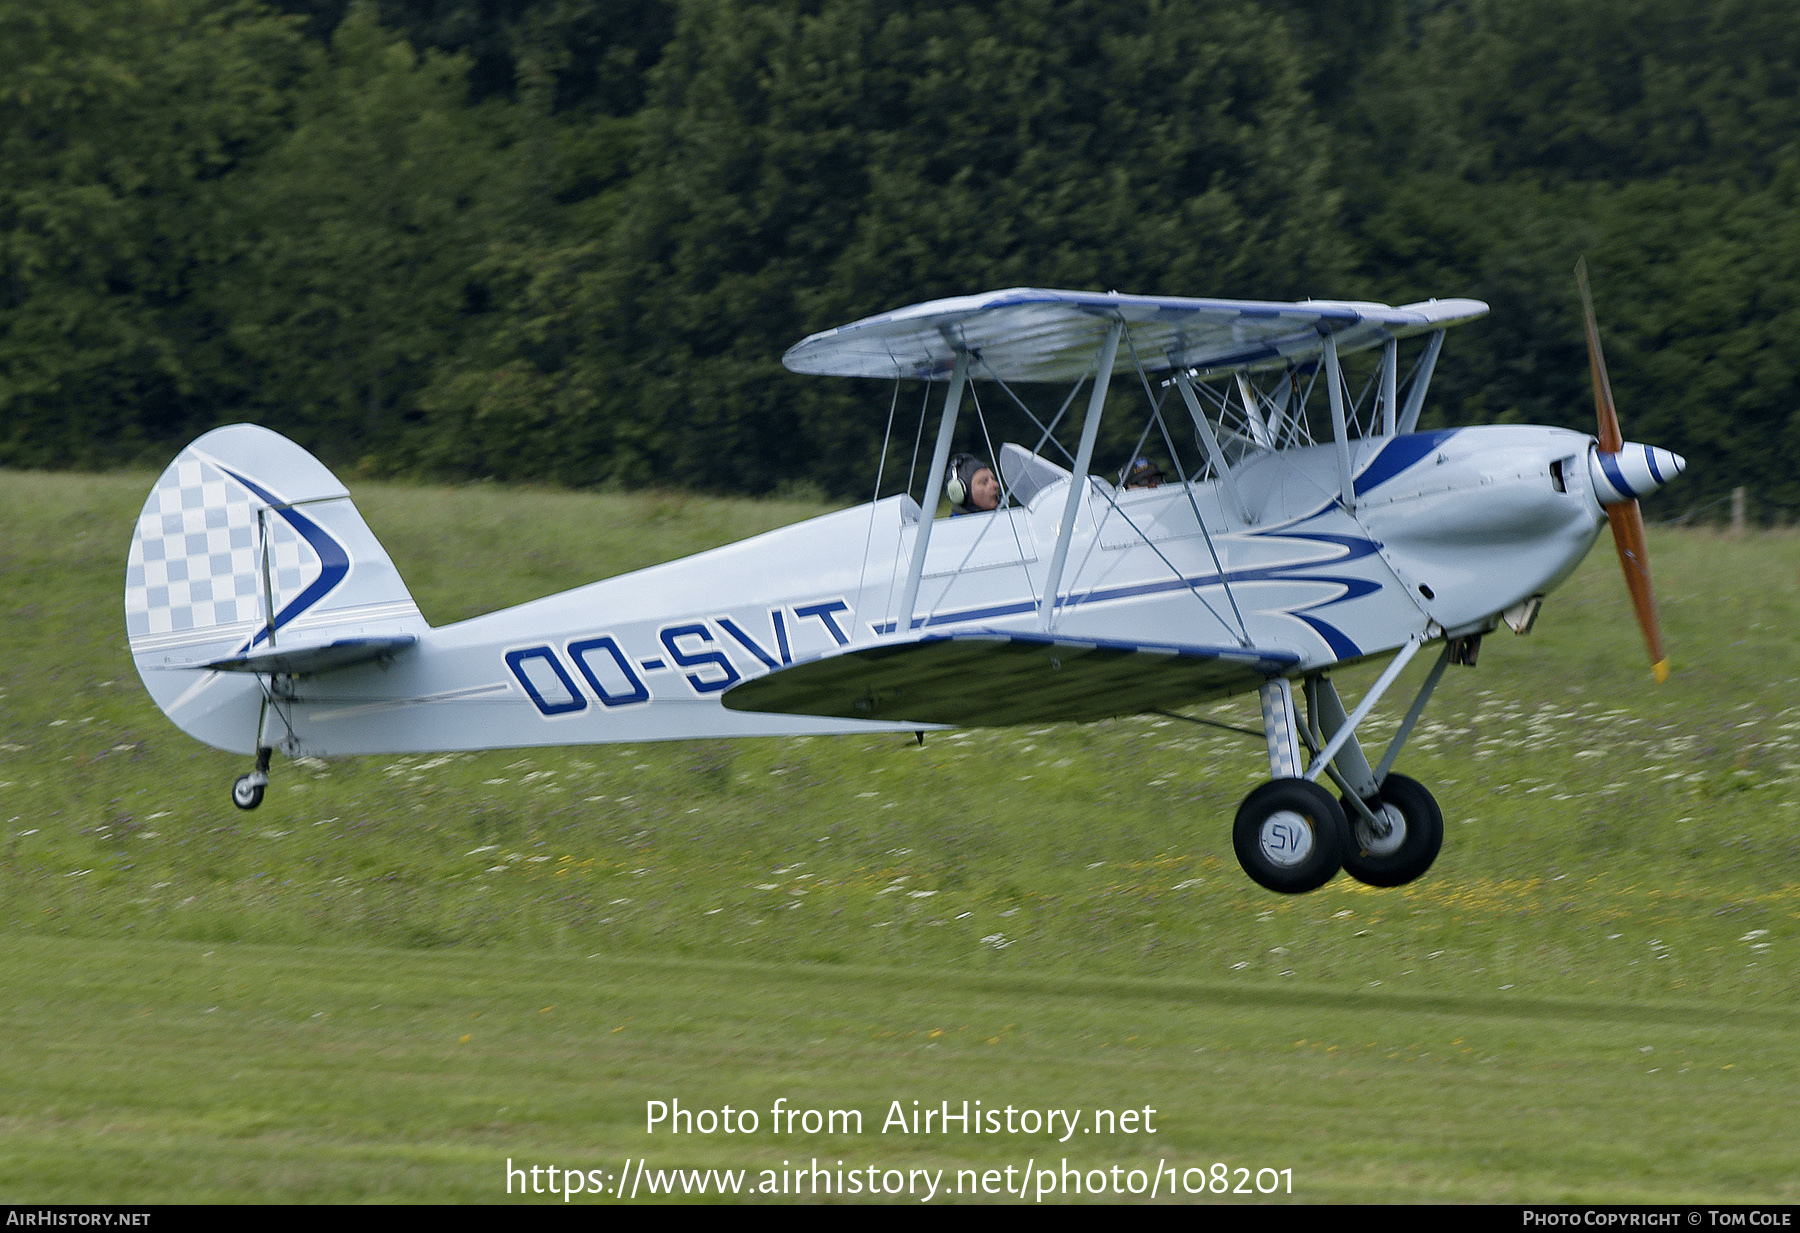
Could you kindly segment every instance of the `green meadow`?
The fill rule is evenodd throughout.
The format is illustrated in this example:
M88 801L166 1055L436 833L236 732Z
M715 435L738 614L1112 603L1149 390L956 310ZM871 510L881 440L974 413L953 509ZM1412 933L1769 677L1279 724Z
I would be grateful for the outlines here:
M1491 635L1476 669L1451 669L1398 767L1437 794L1447 823L1444 855L1410 888L1375 891L1342 877L1306 897L1265 893L1236 868L1228 827L1240 798L1268 774L1260 741L1167 718L897 737L744 740L291 763L277 756L265 805L239 813L227 792L249 760L196 745L163 719L143 692L124 647L121 591L129 529L153 477L0 474L0 1199L12 1202L505 1200L507 1163L575 1169L605 1188L637 1169L746 1169L747 1189L793 1165L944 1173L933 1202L1008 1199L953 1187L1013 1168L1012 1201L1036 1199L1045 1164L1169 1179L1292 1170L1275 1194L1179 1193L1180 1200L1796 1202L1791 1146L1800 1136L1800 966L1800 534L1652 531L1650 546L1674 676L1654 686L1609 543L1603 541L1525 637ZM435 625L726 542L820 512L806 503L365 484L352 492ZM893 1102L1085 1111L1074 1135L882 1132ZM762 1111L753 1133L646 1131L647 1101ZM776 1100L791 1108L861 1112L863 1133L769 1129ZM1429 664L1422 655L1370 723L1391 730ZM1149 1108L1156 1131L1093 1130L1092 1112ZM1218 723L1257 727L1254 698L1194 712ZM1351 698L1374 676L1368 665L1338 675Z

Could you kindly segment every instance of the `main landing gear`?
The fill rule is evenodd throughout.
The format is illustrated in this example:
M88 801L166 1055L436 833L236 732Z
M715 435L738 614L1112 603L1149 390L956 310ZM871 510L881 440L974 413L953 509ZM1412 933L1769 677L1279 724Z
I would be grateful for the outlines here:
M1342 869L1364 884L1381 887L1402 886L1427 872L1444 841L1442 813L1430 793L1418 782L1389 770L1449 662L1468 662L1454 653L1461 640L1448 643L1378 765L1372 769L1355 737L1355 729L1424 642L1416 637L1404 647L1351 714L1347 715L1331 681L1320 674L1305 678L1306 724L1298 722L1291 681L1276 678L1262 686L1262 708L1272 779L1246 796L1234 819L1233 846L1241 866L1255 882L1275 892L1294 894L1317 889ZM1343 795L1336 798L1316 781L1328 775ZM1311 756L1303 766L1302 743Z

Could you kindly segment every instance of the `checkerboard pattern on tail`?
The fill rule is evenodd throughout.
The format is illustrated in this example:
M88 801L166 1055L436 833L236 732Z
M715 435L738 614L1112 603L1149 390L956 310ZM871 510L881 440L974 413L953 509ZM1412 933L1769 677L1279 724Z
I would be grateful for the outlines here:
M275 612L317 580L323 567L318 554L285 520L259 518L258 509L267 504L231 474L189 448L162 474L142 513L130 553L126 585L127 631L135 650L149 650L166 637L181 642L201 630L218 636L251 635L267 618L265 602L272 599ZM258 557L266 550L270 594L265 597Z

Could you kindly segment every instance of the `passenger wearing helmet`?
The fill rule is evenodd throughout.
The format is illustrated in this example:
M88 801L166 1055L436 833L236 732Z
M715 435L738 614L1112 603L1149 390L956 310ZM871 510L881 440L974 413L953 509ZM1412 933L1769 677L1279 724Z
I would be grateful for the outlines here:
M1159 487L1165 479L1158 465L1148 458L1140 456L1127 467L1121 477L1121 486L1126 489L1149 488Z
M1000 484L992 469L971 454L959 454L951 459L945 479L945 494L951 503L951 516L992 511L998 507L1000 498Z

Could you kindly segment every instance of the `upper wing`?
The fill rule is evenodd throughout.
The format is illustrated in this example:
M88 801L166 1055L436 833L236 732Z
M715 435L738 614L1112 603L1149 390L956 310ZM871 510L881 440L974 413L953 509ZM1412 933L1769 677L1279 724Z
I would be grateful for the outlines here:
M854 650L786 667L732 687L723 694L723 705L734 710L969 726L1092 720L1185 704L1254 688L1298 662L1298 654L1277 650L1134 644L982 630L923 638Z
M1479 318L1487 312L1487 304L1469 299L1434 300L1395 308L1373 303L1310 300L1291 303L1126 295L1028 288L1018 288L913 305L810 336L788 349L782 361L792 371L809 374L947 380L959 350L977 356L984 371L1010 381L1074 381L1088 371L1112 321L1124 320L1130 345L1120 345L1114 371L1131 371L1133 353L1148 371L1192 367L1216 370L1283 366L1319 356L1324 335L1335 336L1340 353L1380 345L1391 337L1403 337Z

